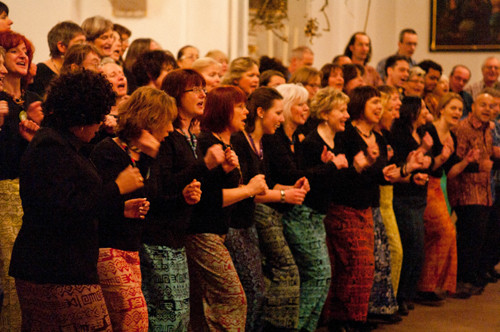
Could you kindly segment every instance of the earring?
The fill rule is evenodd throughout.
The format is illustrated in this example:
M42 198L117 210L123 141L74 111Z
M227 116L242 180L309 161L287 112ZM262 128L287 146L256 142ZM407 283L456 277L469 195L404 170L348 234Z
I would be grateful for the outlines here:
M262 115L258 117L261 119L263 119L263 115Z

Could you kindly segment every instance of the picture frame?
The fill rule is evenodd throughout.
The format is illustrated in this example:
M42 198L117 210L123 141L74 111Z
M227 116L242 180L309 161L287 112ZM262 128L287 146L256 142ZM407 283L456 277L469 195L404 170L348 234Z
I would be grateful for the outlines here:
M439 51L500 51L500 1L482 0L464 0L460 1L452 0L430 0L431 10L430 47L430 51L434 52Z

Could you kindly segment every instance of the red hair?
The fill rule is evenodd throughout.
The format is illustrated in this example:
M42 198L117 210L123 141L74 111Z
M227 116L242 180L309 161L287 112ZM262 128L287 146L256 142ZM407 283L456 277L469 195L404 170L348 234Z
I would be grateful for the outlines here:
M9 50L18 46L22 43L24 43L26 47L28 59L29 59L28 68L29 69L31 65L34 53L34 47L32 43L23 35L13 31L8 30L6 31L0 32L0 45L8 52ZM22 82L23 88L31 78L31 75L28 70L28 74L23 78Z
M210 91L207 95L204 113L201 122L202 130L219 133L228 128L232 120L235 106L237 104L246 102L246 95L239 87L233 86L221 86Z

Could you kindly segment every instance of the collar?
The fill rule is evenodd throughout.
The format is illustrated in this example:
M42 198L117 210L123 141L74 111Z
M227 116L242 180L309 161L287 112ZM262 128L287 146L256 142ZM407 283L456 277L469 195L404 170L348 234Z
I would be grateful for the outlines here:
M471 112L468 116L467 120L470 124L472 128L476 129L485 130L489 127L489 122L484 123L477 119Z

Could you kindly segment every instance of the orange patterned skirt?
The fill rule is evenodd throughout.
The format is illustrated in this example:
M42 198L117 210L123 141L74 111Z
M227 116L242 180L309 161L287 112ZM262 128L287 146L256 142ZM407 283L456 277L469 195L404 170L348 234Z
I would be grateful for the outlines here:
M111 248L100 248L97 266L100 283L104 296L114 331L122 331L139 332L148 330L148 315L146 303L141 288L141 275L138 252L125 251Z
M30 282L16 279L16 287L21 307L22 317L22 331L39 332L84 331L102 331L109 332L113 331L103 295L100 285L73 285L51 284L37 284Z
M424 262L418 286L418 290L426 292L432 292L439 289L453 293L456 291L457 268L457 256L456 233L455 228L448 212L446 202L441 187L439 178L430 177L428 185L427 198L427 205L424 213L425 241L425 255Z

